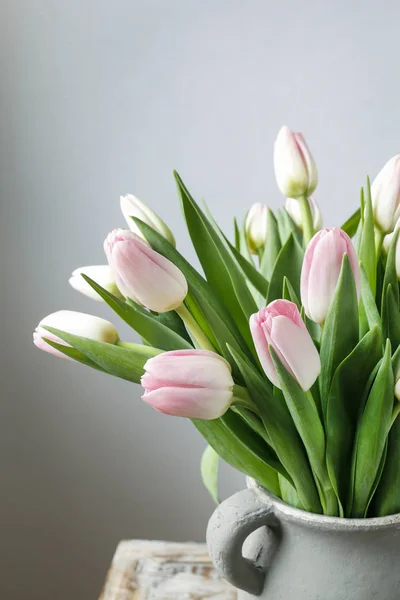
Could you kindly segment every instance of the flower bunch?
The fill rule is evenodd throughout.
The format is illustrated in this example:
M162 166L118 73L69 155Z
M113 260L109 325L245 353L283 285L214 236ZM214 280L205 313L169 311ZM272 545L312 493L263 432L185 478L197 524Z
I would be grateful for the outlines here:
M189 418L210 445L202 459L202 476L213 497L217 497L216 467L219 457L246 474L288 503L308 511L334 516L363 518L400 512L400 238L400 155L389 160L370 187L369 179L361 192L360 206L341 228L322 229L321 213L313 195L318 183L317 167L303 136L283 126L274 145L274 166L278 187L287 200L277 212L259 202L251 207L241 224L236 222L232 242L226 237L212 218L200 208L177 173L175 177L187 226L203 272L199 273L178 251L170 228L144 203L131 195L121 197L121 209L130 229L114 229L103 244L108 264L75 269L70 280L72 287L93 299L103 301L139 335L143 343L123 342L112 324L100 318L64 310L42 319L34 333L34 342L40 349L144 386L143 401L164 414Z

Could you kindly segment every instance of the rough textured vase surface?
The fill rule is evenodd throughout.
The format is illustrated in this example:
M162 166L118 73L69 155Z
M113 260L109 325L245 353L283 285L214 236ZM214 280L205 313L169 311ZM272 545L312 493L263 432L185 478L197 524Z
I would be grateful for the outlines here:
M207 532L207 543L212 560L223 577L239 589L239 600L258 598L271 600L400 600L400 514L376 519L344 519L315 515L290 507L249 480L248 488L226 500L217 508L210 520Z

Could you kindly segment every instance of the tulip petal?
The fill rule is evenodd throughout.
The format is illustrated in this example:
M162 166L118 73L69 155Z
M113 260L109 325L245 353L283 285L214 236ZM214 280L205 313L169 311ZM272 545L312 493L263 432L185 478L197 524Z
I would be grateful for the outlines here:
M195 351L180 355L173 352L167 352L150 359L145 366L145 373L142 378L142 385L146 390L150 390L171 385L175 387L201 387L213 389L232 389L233 383L230 366L228 362L215 353L209 352L208 355Z
M283 365L290 367L288 369L304 391L309 390L319 375L321 368L320 358L317 350L311 338L306 329L301 328L294 324L291 320L284 316L278 316L273 319L271 337L273 340L273 345L278 355L283 358Z
M180 270L168 260L147 248L140 247L136 242L122 241L114 246L111 258L111 265L116 276L116 281L122 292L130 297L135 296L140 303L158 312L165 312L175 309L181 304L187 293L187 282ZM134 294L130 291L134 289ZM151 255L148 250L152 251Z
M250 327L254 344L262 367L269 380L276 386L280 388L280 383L269 350L269 346L262 324L262 317L260 318L260 312L255 314L250 317Z
M340 274L343 256L347 249L345 241L331 230L324 232L314 250L311 266L309 274L307 294L308 298L308 314L312 320L318 323L324 322L332 300Z
M232 392L227 390L216 390L204 388L166 387L147 392L141 397L144 401L160 412L170 415L205 420L216 419L223 415L228 409L230 405L232 397Z

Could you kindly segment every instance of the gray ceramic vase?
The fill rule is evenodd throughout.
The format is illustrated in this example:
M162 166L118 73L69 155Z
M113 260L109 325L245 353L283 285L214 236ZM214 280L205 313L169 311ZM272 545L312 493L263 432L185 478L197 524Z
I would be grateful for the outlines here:
M247 489L232 496L217 508L210 520L207 532L207 541L210 555L216 567L224 578L242 591L238 595L239 600L249 600L255 598L266 600L400 600L400 514L376 519L342 519L311 514L291 507L268 493L253 481L249 479Z

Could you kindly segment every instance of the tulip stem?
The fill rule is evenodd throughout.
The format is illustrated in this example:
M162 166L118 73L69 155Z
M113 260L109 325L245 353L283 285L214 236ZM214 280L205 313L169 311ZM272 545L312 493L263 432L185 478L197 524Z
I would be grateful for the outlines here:
M198 344L201 349L208 350L216 352L216 350L207 337L192 315L183 303L175 310L181 318L189 332Z
M307 196L301 196L297 199L300 203L302 224L303 224L303 233L304 243L306 247L314 234L313 218L311 209L309 201Z

